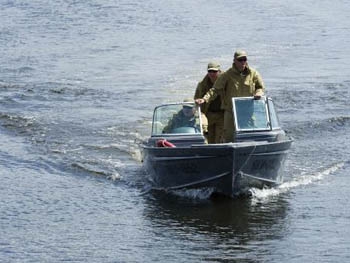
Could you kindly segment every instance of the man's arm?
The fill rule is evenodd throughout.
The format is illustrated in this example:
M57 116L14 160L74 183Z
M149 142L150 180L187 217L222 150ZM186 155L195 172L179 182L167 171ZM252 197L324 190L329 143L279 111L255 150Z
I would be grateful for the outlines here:
M258 99L259 98L264 95L265 89L263 81L259 73L256 70L253 80L255 84L255 92L254 97Z

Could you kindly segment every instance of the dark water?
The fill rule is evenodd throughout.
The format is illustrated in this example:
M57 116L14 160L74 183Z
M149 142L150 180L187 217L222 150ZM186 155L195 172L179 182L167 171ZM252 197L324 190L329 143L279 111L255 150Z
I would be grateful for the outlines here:
M0 227L0 262L300 262L348 262L350 258L350 178L350 124L349 105L350 67L349 6L347 1L250 1L174 1L74 0L42 1L5 0L0 3ZM235 48L245 48L249 54L249 63L260 71L266 84L268 95L274 98L284 128L295 140L286 164L285 183L276 189L254 190L251 198L212 200L206 190L163 193L149 191L140 162L140 142L150 134L150 120L154 105L168 101L179 101L193 94L196 84L203 76L207 62L216 58L226 70L231 64Z

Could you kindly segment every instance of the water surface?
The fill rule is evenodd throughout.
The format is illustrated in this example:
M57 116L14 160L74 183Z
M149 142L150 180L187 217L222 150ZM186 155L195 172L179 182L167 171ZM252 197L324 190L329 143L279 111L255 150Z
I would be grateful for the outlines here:
M350 230L349 191L350 149L350 119L348 102L350 79L349 7L346 1L338 0L334 2L289 0L282 3L267 0L247 2L162 1L60 0L52 2L42 1L5 0L0 3L0 146L0 261L7 262L261 262L349 262ZM231 65L233 53L238 47L248 50L250 64L262 74L269 95L274 99L283 126L294 141L285 169L285 182L279 188L252 191L252 198L226 199L210 199L207 191L181 191L169 193L150 191L140 160L140 143L150 135L150 122L154 106L163 102L180 101L193 95L197 82L203 78L208 61L215 59L227 70Z

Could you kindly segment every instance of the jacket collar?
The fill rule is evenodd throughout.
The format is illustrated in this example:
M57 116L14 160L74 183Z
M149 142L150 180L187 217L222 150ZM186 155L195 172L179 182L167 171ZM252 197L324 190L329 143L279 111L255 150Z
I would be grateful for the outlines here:
M237 68L235 64L233 62L232 66L232 70L235 75L241 75L245 76L249 74L251 71L249 67L249 65L247 65L245 69L244 68L243 72L240 72Z

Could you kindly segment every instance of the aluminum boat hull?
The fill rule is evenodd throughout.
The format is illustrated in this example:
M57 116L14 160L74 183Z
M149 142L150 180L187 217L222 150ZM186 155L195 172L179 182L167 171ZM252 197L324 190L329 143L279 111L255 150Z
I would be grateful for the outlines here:
M283 165L286 158L287 152L291 145L292 140L286 140L274 142L261 142L257 141L220 144L206 144L192 145L188 147L165 148L144 146L143 150L144 158L144 165L154 188L167 190L171 190L197 188L213 188L215 192L221 193L225 195L234 196L240 194L250 188L255 187L261 188L265 186L273 186L282 183L283 179Z

